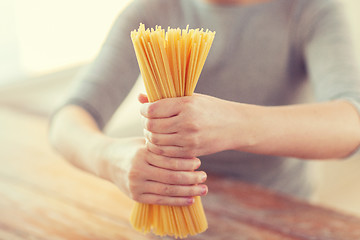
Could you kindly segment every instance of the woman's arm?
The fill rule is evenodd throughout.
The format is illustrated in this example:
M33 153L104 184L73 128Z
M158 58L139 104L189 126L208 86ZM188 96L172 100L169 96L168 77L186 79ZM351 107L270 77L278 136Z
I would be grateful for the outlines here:
M360 121L356 109L346 101L335 101L311 104L271 107L267 107L231 102L204 95L197 94L189 97L166 99L153 103L143 103L141 112L144 117L145 135L148 139L147 148L157 154L173 157L191 157L204 155L226 150L235 150L261 154L285 156L314 159L342 158L351 154L360 145Z
M252 116L254 137L252 146L250 145L246 150L252 152L258 152L261 148L261 153L273 155L290 156L301 158L312 159L344 158L353 153L360 143L360 119L358 113L352 105L345 101L339 101L278 107L261 107L256 110L254 106L249 109Z
M69 162L83 170L108 180L115 184L126 194L133 199L140 202L155 204L174 205L190 205L193 201L193 196L205 195L207 192L207 186L202 184L206 179L206 174L201 171L193 171L200 166L200 160L196 158L192 158L182 159L160 156L150 152L145 148L145 140L142 138L130 138L116 139L105 136L98 128L93 118L84 110L80 107L74 105L70 105L65 107L56 114L53 119L50 130L50 142Z

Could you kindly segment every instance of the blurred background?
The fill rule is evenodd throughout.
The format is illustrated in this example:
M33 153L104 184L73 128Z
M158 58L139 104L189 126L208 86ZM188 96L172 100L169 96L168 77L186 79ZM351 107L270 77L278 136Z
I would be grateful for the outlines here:
M44 114L49 113L57 103L66 88L79 68L93 59L111 27L112 23L121 9L130 1L126 0L108 0L104 1L96 0L92 1L78 0L74 1L68 0L55 0L51 1L41 0L28 1L24 0L0 0L0 100L9 104L23 107L25 102L27 107ZM18 90L26 89L30 90L16 95ZM39 89L47 89L46 94Z
M0 85L4 85L13 83L17 81L75 66L88 61L93 57L101 44L114 19L126 2L126 0L89 1L81 0L73 1L69 0L57 1L36 0L32 1L20 0L0 0L0 59L1 63L0 74Z
M48 117L61 101L68 90L76 73L85 65L94 58L99 49L117 14L127 4L129 0L94 0L90 1L80 0L30 0L0 0L0 108L25 111L34 114ZM335 162L317 163L316 173L320 183L318 192L314 201L323 205L337 208L360 216L360 176L357 171L360 167L360 158L345 161ZM354 50L360 57L360 0L342 0L345 5L348 19L356 46Z

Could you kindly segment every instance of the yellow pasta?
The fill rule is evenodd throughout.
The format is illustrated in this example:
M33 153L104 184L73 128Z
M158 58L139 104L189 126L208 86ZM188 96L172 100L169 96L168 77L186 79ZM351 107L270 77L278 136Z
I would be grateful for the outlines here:
M163 98L189 96L193 93L213 41L216 32L194 29L174 29L168 28L167 32L159 26L154 29L145 29L144 24L140 24L139 29L131 32L131 36L139 66L144 82L149 101L153 102ZM208 226L206 217L203 208L200 197L196 196L194 204L190 206L168 206L137 203L133 209L130 220L134 228L144 233L152 232L161 236L169 235L178 238L183 238L200 233L206 230Z

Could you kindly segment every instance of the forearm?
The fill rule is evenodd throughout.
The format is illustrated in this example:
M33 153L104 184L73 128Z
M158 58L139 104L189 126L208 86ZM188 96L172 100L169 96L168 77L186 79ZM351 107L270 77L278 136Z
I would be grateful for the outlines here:
M67 160L74 165L88 172L96 175L100 175L101 163L101 159L100 155L101 149L109 139L99 130L94 120L86 111L79 107L75 106L67 106L54 116L51 126L49 135L50 141L54 148Z
M232 144L229 148L260 154L287 156L312 159L341 158L345 157L352 153L359 145L360 141L360 123L358 113L352 105L345 101L334 101L332 102L274 107L265 107L250 105L236 104L236 117L239 117L238 126L235 131L231 134Z
M151 204L174 205L188 205L193 203L193 197L207 194L207 189L206 185L202 184L206 179L206 174L201 171L194 171L199 167L200 163L199 159L192 158L192 159L168 158L151 153L146 149L144 138L140 137L136 138L128 138L116 139L105 136L98 128L92 117L82 108L75 106L68 106L63 109L55 116L51 125L50 134L50 140L53 146L72 164L88 172L114 183L119 189L131 198L137 201Z

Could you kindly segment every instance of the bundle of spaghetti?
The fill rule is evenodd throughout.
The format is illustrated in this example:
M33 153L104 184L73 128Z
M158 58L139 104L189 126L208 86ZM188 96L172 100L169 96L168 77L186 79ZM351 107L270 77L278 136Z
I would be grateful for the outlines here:
M153 102L160 99L174 97L189 96L193 93L213 41L215 34L216 33L208 30L190 29L174 29L168 28L167 32L159 26L154 29L145 29L144 24L140 24L139 29L131 32L131 37L149 101ZM196 196L194 203L190 206L171 206L136 203L133 209L130 220L134 228L144 233L152 232L161 236L167 235L182 238L200 233L206 230L208 225L200 197Z

